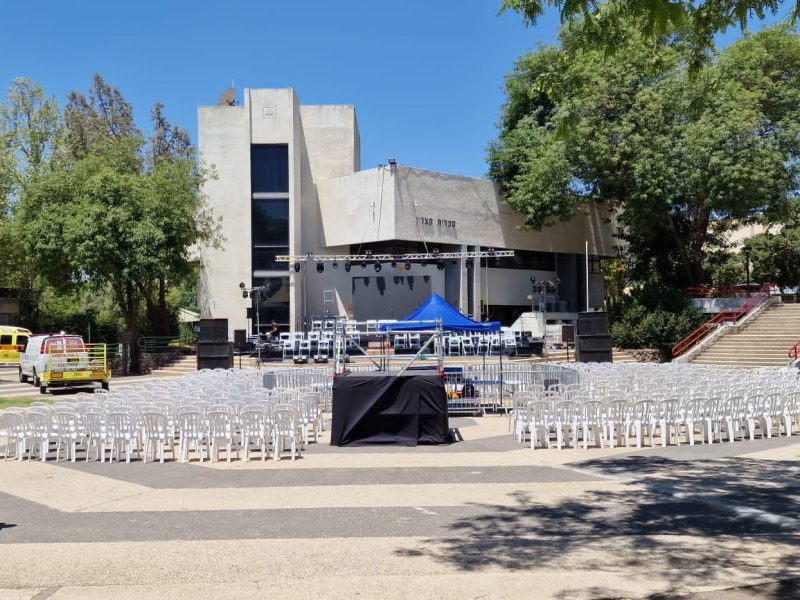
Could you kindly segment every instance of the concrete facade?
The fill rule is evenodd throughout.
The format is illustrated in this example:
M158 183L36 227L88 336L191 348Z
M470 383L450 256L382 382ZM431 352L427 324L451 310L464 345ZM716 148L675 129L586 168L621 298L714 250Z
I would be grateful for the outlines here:
M573 220L530 232L523 228L523 217L505 205L494 182L397 165L360 170L360 137L353 105L301 106L293 89L245 90L242 106L199 107L199 144L201 161L216 172L204 190L215 215L222 217L223 248L201 250L202 275L198 291L202 317L229 318L230 329L254 329L245 311L253 303L239 292L240 281L249 287L260 277L289 282L271 301L289 301L286 328L301 330L312 316L327 312L357 318L400 318L434 291L463 312L481 320L506 307L530 307L530 277L561 280L556 304L557 312L572 313L586 308L585 247L593 258L613 255L613 230L607 215L597 206L577 215ZM462 260L448 261L441 271L434 264L391 267L387 262L378 274L372 266L353 265L350 272L329 262L321 274L310 259L297 271L281 262L263 271L254 268L252 203L265 198L288 198L288 248L278 254L311 255L359 253L370 247L413 247L432 252L503 249L533 252L544 260L548 268L505 268L501 265ZM260 145L284 145L288 152L288 188L285 194L260 194L251 190L251 148ZM589 306L600 305L604 293L600 274L589 275Z

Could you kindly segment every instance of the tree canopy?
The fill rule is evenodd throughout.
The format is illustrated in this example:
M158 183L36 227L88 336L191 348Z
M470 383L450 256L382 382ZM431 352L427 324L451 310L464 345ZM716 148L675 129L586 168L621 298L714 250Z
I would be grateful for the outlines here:
M490 175L500 183L509 204L524 214L528 225L537 229L557 219L568 219L587 202L605 203L611 209L637 276L643 280L655 268L672 286L702 283L706 253L723 245L729 227L760 217L778 219L788 211L798 187L798 154L800 143L800 38L785 26L746 36L693 76L689 76L687 47L677 38L661 37L655 47L632 21L619 52L609 55L599 49L586 49L584 31L565 28L558 47L544 47L521 58L506 80L507 101L503 109L500 134L489 150Z
M800 1L786 2L779 0L700 0L696 1L664 0L502 0L500 11L512 10L521 14L526 25L534 26L548 6L559 7L562 22L571 24L582 29L583 43L613 51L624 44L624 33L631 21L635 22L637 31L650 41L666 35L679 34L687 43L690 53L690 65L694 70L707 61L714 46L714 35L735 26L745 30L750 20L777 15L782 6L786 8L788 22L795 23L800 15Z
M152 133L147 139L133 120L133 109L120 92L97 74L88 93L71 92L63 111L54 100L46 99L41 88L24 80L16 81L6 102L0 105L0 180L9 208L0 235L12 236L17 255L0 263L10 273L30 272L33 285L48 286L62 292L88 287L113 299L133 348L131 369L138 369L136 343L143 314L150 335L174 334L167 299L169 291L192 273L192 249L198 244L219 242L217 225L200 192L206 174L196 162L194 149L187 132L167 122L161 103L152 107Z

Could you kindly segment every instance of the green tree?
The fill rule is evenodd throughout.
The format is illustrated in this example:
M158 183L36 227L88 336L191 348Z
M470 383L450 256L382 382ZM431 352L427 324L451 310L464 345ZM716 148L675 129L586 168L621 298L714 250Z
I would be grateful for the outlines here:
M707 62L714 47L714 35L735 26L744 31L750 19L763 19L768 16L777 15L782 6L787 8L789 22L795 23L800 15L800 2L782 2L778 0L709 0L699 1L649 0L502 0L500 11L512 10L521 14L526 25L533 27L548 6L559 7L562 23L569 23L582 29L584 44L612 52L624 44L624 32L632 18L636 23L638 32L650 41L679 32L688 45L690 63L694 69Z
M547 47L521 58L505 83L508 99L503 111L500 136L489 148L490 175L500 183L508 203L525 215L528 227L539 228L557 219L569 219L583 205L594 202L609 206L630 256L632 277L643 280L655 269L674 287L701 283L705 278L703 266L706 253L724 245L724 236L733 224L748 222L764 212L776 219L787 212L797 187L800 116L796 99L800 94L800 37L785 28L775 28L747 37L725 50L713 64L689 78L685 50L678 40L663 38L655 47L631 25L619 52L609 56L598 50L583 51L583 31L563 30L559 48Z
M132 108L117 90L96 75L89 96L72 93L66 111L66 149L45 172L36 177L23 195L19 214L26 244L40 273L54 286L62 290L82 286L110 292L125 324L125 336L131 345L131 370L139 371L138 342L141 310L144 306L153 333L169 333L168 288L191 271L190 248L198 244L218 242L216 224L200 192L205 173L198 168L187 133L166 123L159 104L154 110L155 135L148 145L131 119Z
M35 294L41 283L37 277L31 258L25 251L21 241L21 233L15 215L20 196L33 179L47 169L54 155L59 149L63 131L60 107L55 99L46 95L43 87L23 77L13 80L5 101L0 102L0 249L0 286L15 290L20 299L24 319L29 319L35 311Z
M750 250L751 262L751 281L763 283L774 283L783 288L792 288L800 286L800 230L795 228L785 228L776 234L766 233L756 235L746 241L746 247Z

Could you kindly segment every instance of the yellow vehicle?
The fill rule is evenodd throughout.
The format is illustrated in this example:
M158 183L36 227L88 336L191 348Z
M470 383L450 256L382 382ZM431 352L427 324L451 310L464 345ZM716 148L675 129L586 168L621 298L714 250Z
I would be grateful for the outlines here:
M25 351L19 359L19 379L22 384L31 381L44 395L48 388L74 386L85 386L99 382L104 389L108 389L111 375L107 359L107 348L105 344L86 344L80 336L66 334L34 335L29 340Z
M31 331L25 328L13 326L4 326L0 325L0 364L15 365L19 363L20 354L25 350L28 339L32 336Z

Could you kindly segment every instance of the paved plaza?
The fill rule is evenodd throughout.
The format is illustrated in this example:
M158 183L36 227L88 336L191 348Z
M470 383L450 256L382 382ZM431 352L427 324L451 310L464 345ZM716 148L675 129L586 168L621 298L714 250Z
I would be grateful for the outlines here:
M5 564L0 574L0 598L272 597L283 593L293 597L432 598L551 598L734 597L702 593L755 584L740 597L789 597L798 591L791 580L800 576L800 462L800 437L649 449L532 450L513 441L505 415L451 418L465 440L451 446L407 448L332 448L326 431L299 460L145 464L83 462L81 452L76 463L0 461L0 542Z

